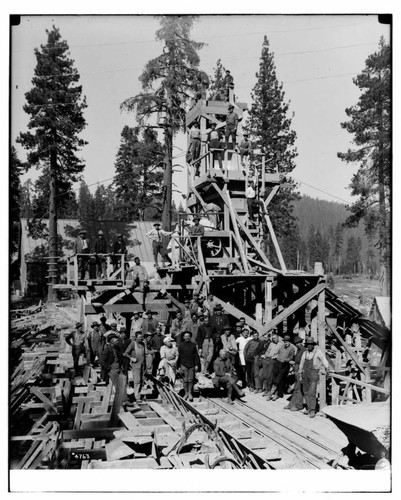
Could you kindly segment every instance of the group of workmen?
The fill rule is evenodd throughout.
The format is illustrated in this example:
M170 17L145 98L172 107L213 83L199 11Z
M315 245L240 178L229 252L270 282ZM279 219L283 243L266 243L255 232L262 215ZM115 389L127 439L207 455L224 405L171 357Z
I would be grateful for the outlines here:
M219 125L217 121L211 123L210 127L207 131L207 137L206 141L208 146L208 150L212 153L212 160L213 164L217 161L220 169L224 172L223 163L223 158L224 150L228 150L230 137L232 144L231 149L237 151L236 142L239 117L232 103L228 107L228 113L226 117L224 128L224 137L221 129L223 124ZM200 176L200 163L196 161L200 156L202 137L199 122L195 121L189 132L189 145L186 156L186 161L195 167L195 176ZM249 134L245 132L239 145L238 153L240 153L241 165L245 167L245 159L250 157L251 143L249 140Z
M329 370L328 362L311 336L280 336L276 330L261 335L246 325L245 317L231 326L229 317L215 296L204 297L196 292L191 300L186 298L182 310L178 310L167 328L155 318L155 312L149 310L145 313L135 311L132 318L130 332L122 324L119 329L115 320L108 325L106 318L102 316L100 324L95 320L86 334L82 323L77 323L76 331L67 336L66 340L71 345L75 371L79 369L79 359L81 354L85 355L88 363L101 365L101 378L106 382L110 379L116 388L124 377L127 384L133 386L133 404L141 400L141 391L146 379L146 373L157 377L174 388L178 373L182 382L184 399L192 401L196 373L211 380L214 387L224 389L227 403L234 404L235 398L242 398L246 396L245 388L250 393L259 394L268 401L282 398L292 386L292 395L285 409L293 411L306 411L311 418L315 417L317 409L317 388L320 372ZM128 405L129 399L127 395L125 399Z

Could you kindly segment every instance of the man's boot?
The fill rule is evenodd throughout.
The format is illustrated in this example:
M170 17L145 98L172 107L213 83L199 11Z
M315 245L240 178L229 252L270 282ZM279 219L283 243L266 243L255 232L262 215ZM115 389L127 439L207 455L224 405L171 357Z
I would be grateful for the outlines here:
M192 393L193 387L193 382L192 382L188 384L188 399L191 403L193 401L193 397Z

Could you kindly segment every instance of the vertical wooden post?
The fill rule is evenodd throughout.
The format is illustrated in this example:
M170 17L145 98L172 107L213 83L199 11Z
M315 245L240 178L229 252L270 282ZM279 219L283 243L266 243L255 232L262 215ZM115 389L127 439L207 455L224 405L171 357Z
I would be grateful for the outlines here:
M78 272L78 258L76 254L73 258L74 274L74 285L77 286L78 286L78 277L79 279Z
M325 340L326 335L325 334L325 291L323 290L318 296L318 345L320 349L324 356L326 355ZM326 406L326 374L320 374L319 386L320 402L320 410Z
M273 318L272 311L273 307L272 292L272 283L270 280L266 280L265 283L265 324L270 322Z

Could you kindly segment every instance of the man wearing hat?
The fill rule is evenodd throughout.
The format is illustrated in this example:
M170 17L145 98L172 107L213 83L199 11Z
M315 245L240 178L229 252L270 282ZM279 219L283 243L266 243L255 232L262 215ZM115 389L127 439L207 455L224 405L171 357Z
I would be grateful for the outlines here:
M198 330L199 324L200 326L198 315L196 312L192 312L191 314L191 318L189 321L188 319L184 321L184 329L191 332L192 340L193 342L197 343L197 338Z
M167 378L170 385L174 388L176 377L176 365L178 357L178 349L173 340L171 336L166 336L163 340L163 345L160 350L160 360L157 373L160 379Z
M234 335L230 326L225 326L221 335L221 339L223 346L223 348L226 352L227 357L230 361L233 368L234 369L236 365L236 358L238 350L236 339Z
M191 306L191 302L189 298L185 298L184 300L183 319L184 322L191 319L191 313L192 315Z
M228 327L230 326L227 314L223 313L223 308L221 304L217 304L214 308L213 314L211 316L211 324L213 336L214 340L218 339L220 343L220 337L223 332L224 327ZM216 348L216 341L215 346Z
M102 353L101 352L100 364L106 383L111 380L116 390L119 387L124 387L126 383L126 377L123 373L123 355L119 346L119 337L117 333L113 333L108 336L107 343ZM126 390L123 398L124 402L127 399Z
M220 130L216 130L216 123L212 122L211 125L211 129L207 135L207 139L209 150L212 151L213 159L212 163L213 169L216 159L218 162L219 167L222 171L223 169L222 156L221 151L222 147L221 143L222 137Z
M236 338L236 342L238 347L238 365L237 363L239 379L241 380L242 384L242 388L246 387L246 364L244 356L244 350L247 344L250 340L249 333L249 328L242 328L242 323L236 323L240 325L238 328L236 325L236 329L241 328L241 334Z
M274 362L273 371L273 384L271 392L271 397L267 396L266 399L268 400L270 399L275 400L279 398L283 397L286 379L290 368L290 363L294 358L296 350L294 346L290 341L291 339L289 335L285 335L283 344L279 350L277 354L277 358Z
M147 288L146 292L149 288L149 278L148 273L145 267L141 263L140 258L136 256L134 259L134 264L131 269L133 282L133 288L139 287L139 292L144 292Z
M88 269L89 257L81 254L90 254L90 242L86 235L86 231L82 229L79 232L78 236L75 241L74 246L74 254L77 255L78 263L78 267L79 279L84 280L87 269Z
M162 268L167 260L170 266L172 263L170 258L165 250L165 246L163 241L163 237L170 236L175 231L169 232L161 229L161 223L157 222L153 224L154 228L147 233L147 237L148 236L152 243L152 247L154 259L155 267L158 267L158 254L160 253L162 260Z
M225 149L228 149L228 144L230 135L232 139L232 148L234 151L236 144L236 136L239 119L238 114L234 111L234 107L231 103L228 108L228 113L226 118L225 135Z
M243 353L244 358L245 362L246 376L246 382L249 389L252 393L255 389L255 358L258 354L260 349L260 344L259 335L257 331L253 329L251 339L247 342L244 348Z
M74 369L76 373L78 372L80 355L83 354L86 358L89 347L88 344L87 335L84 330L84 326L82 322L77 322L75 326L75 331L68 334L65 338L66 342L72 347L72 354L74 365Z
M229 404L233 404L233 392L240 398L244 397L245 395L240 389L237 385L235 379L234 368L230 360L227 356L225 349L221 349L219 352L219 355L214 362L213 366L214 370L213 385L216 387L224 386L227 390L227 401Z
M276 331L273 331L272 336L267 348L264 353L260 353L260 358L262 362L262 367L257 375L255 373L256 385L256 393L261 392L262 389L264 389L263 395L271 399L271 390L273 383L273 372L274 362L276 359L279 351L283 344Z
M146 317L143 321L142 326L142 331L144 334L149 333L152 335L154 334L158 325L157 319L153 316L158 313L156 313L150 310L149 309L146 313Z
M195 371L199 371L200 367L200 361L197 346L191 339L192 335L191 331L183 331L183 340L178 347L177 370L180 370L183 379L184 395L184 399L188 399L189 401L193 401L192 393L195 376Z
M102 230L98 230L98 237L95 242L94 249L96 256L96 271L98 279L107 279L107 258L106 260L107 254L107 244L104 238L104 234Z
M283 408L292 411L299 411L303 409L303 402L304 398L302 393L302 389L300 380L299 369L300 362L303 354L306 350L305 346L303 344L303 339L298 335L294 337L293 343L296 349L296 353L293 361L289 363L293 365L293 369L295 377L295 383L292 396L288 405Z
M201 134L200 127L198 122L194 122L194 123L189 133L189 145L188 152L186 157L188 163L192 163L199 158L201 149ZM195 167L195 176L199 176L199 161L192 165Z
M135 311L132 318L131 322L130 333L130 337L131 339L135 337L135 334L139 331L143 332L142 331L143 319L141 314L137 311Z
M100 329L100 324L95 320L91 325L91 330L88 335L88 342L90 354L90 361L91 365L95 365L95 363L99 361L101 352L102 352L105 344L105 339Z
M113 245L113 253L112 257L113 265L113 272L116 272L119 266L121 266L122 258L122 254L124 257L124 269L121 270L122 279L126 278L125 277L125 271L128 266L127 259L127 249L123 234L119 234Z
M245 167L244 159L246 156L248 160L249 159L251 144L249 140L249 134L244 132L243 137L239 147L240 149L241 165Z
M211 328L209 316L205 316L204 321L200 323L197 334L197 338L198 350L200 354L201 360L201 370L202 374L207 375L209 372L209 367L211 362L213 358L214 350L214 344L212 336L212 328Z
M234 79L232 75L231 74L230 70L226 70L226 74L223 80L222 84L226 89L226 99L228 102L229 98L229 91L234 89Z
M329 372L329 363L321 351L312 337L307 337L305 341L306 349L301 358L299 368L299 373L308 413L310 418L314 418L316 414L317 392L317 386L319 379L319 375L321 371Z
M146 357L148 353L147 350L146 344L144 341L144 336L142 332L138 332L136 338L132 340L128 347L125 350L123 354L125 358L129 359L131 363L132 374L134 387L134 394L136 402L141 401L141 391L143 384L144 380L144 376L146 365Z

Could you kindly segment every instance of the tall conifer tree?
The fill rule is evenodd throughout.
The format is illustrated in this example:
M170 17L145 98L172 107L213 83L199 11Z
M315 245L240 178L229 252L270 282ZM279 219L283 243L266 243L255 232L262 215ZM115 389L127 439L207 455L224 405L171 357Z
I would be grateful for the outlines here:
M380 253L382 289L381 294L390 295L391 250L390 233L391 179L391 50L389 45L381 38L378 51L368 57L365 63L365 67L359 75L353 79L354 84L360 89L361 93L357 104L345 110L349 120L340 125L353 135L354 148L337 155L345 162L358 165L358 170L354 175L350 185L353 195L359 198L350 206L351 214L347 221L348 225L354 227L363 219L369 238L375 234Z
M286 187L282 187L269 206L269 211L275 231L278 236L284 236L293 229L292 202L299 197L295 190L295 184L288 175L295 167L295 159L298 153L295 146L296 134L291 128L291 122L293 115L289 117L289 105L286 101L282 83L278 82L274 60L274 55L271 51L267 37L265 35L259 66L259 70L256 74L257 82L252 91L252 104L249 114L249 118L245 127L250 134L250 138L254 146L266 155L266 162L274 162L278 161L279 171L283 176Z
M79 150L87 143L79 137L86 124L83 114L86 104L85 96L82 99L82 87L78 85L79 75L73 61L69 56L67 41L62 40L59 30L54 26L51 31L46 30L48 39L46 44L35 50L37 62L32 80L33 88L25 94L26 102L23 109L30 117L28 125L29 131L20 133L18 140L28 152L27 159L28 168L35 166L43 171L42 177L48 175L49 183L49 242L50 274L49 301L56 300L53 285L57 283L57 272L56 261L58 254L57 239L57 195L67 191L78 179L85 166L78 156ZM57 189L62 184L62 190Z

